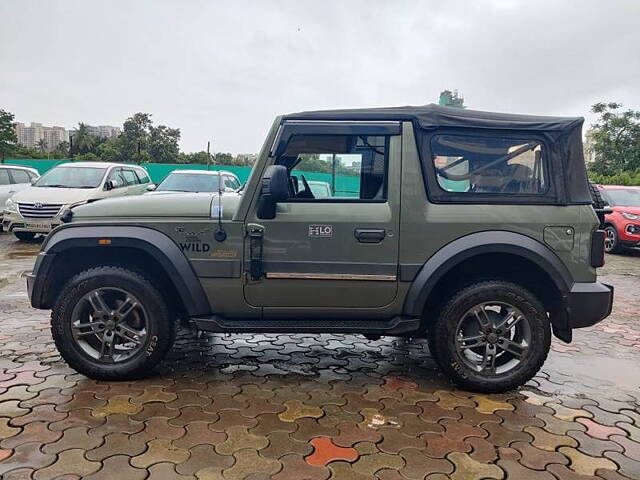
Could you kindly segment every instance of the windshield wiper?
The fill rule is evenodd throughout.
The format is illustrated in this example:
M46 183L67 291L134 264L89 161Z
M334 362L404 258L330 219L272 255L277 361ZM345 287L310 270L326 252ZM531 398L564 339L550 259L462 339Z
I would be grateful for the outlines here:
M60 184L46 184L44 185L35 185L36 187L55 188L69 188L68 186Z

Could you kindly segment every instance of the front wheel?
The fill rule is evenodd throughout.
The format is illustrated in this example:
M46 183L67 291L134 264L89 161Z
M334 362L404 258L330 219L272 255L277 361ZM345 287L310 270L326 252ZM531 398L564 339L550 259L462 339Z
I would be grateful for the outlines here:
M71 367L91 378L99 380L128 380L145 377L164 356L175 340L176 322L170 318L169 311L160 293L152 283L137 273L118 267L105 266L90 269L78 274L67 283L53 307L51 325L53 339L62 356Z
M34 232L14 231L13 233L18 240L27 242L31 241L35 238L36 234Z
M488 281L474 284L455 293L441 310L430 335L430 347L435 360L450 378L463 388L483 392L503 392L524 384L538 372L548 355L551 339L551 329L545 309L532 293L518 285L502 281Z
M605 226L605 252L610 253L619 253L620 249L617 231L615 227L611 225Z

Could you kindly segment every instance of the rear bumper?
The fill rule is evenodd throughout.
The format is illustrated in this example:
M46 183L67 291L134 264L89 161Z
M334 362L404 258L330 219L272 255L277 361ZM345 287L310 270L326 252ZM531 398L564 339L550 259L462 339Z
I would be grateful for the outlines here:
M598 282L593 282L589 283L575 283L570 291L564 299L564 306L567 316L567 326L571 329L591 326L599 322L605 318L610 314L612 309L614 288L612 286Z

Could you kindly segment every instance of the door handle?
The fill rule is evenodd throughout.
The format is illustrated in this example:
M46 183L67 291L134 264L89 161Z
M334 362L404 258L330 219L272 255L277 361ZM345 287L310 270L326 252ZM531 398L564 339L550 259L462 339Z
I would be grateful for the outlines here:
M354 233L357 240L361 243L380 243L384 238L386 233L384 229L355 229Z

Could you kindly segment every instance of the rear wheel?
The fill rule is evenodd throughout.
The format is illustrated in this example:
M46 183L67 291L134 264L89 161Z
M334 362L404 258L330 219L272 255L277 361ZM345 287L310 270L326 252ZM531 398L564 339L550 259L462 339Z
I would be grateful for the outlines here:
M484 392L503 392L524 384L536 374L546 359L550 347L551 333L549 321L544 308L532 293L518 285L502 281L489 281L475 284L456 292L442 309L431 332L430 345L434 358L451 379L463 388Z
M16 238L21 241L31 241L35 238L36 234L33 232L27 232L15 231L13 232Z
M118 267L98 267L80 273L71 279L64 288L52 310L52 334L57 347L63 357L72 368L92 378L102 380L123 380L140 378L148 375L155 365L160 362L175 340L176 322L170 317L168 308L156 287L144 277L134 272Z
M619 253L620 249L619 241L617 231L615 227L611 225L607 225L605 228L605 252L610 253Z

